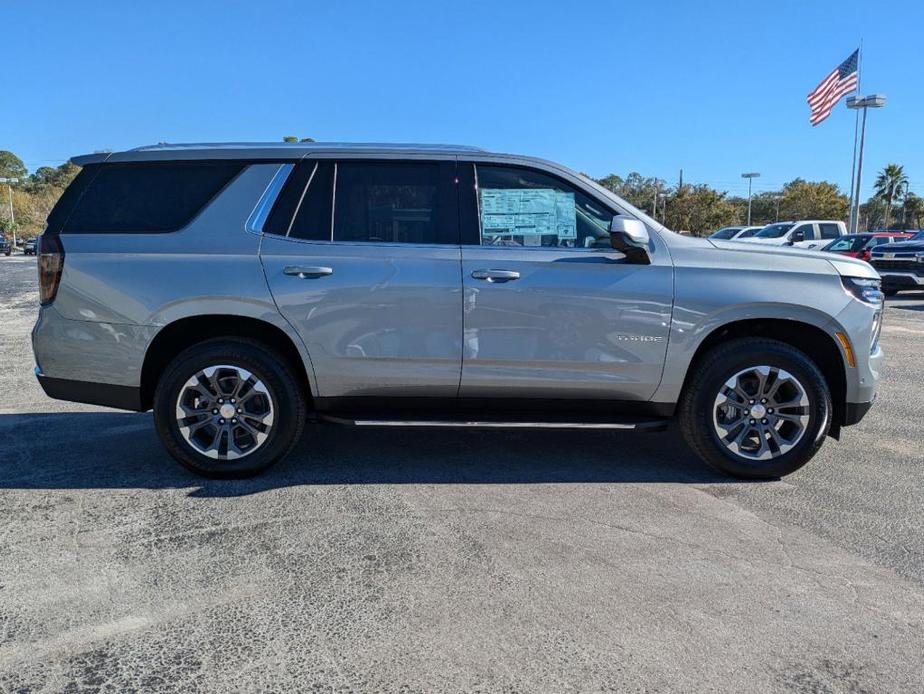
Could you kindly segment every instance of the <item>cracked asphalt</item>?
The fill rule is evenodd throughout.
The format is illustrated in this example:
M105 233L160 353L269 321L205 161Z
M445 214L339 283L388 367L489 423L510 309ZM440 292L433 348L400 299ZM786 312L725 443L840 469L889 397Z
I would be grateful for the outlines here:
M606 691L918 692L924 690L924 448L921 431L924 293L903 295L887 304L883 343L889 359L879 401L867 418L824 449L805 469L783 481L745 484L710 473L686 450L677 434L360 431L313 425L292 457L255 481L206 482L182 470L161 450L148 415L47 400L33 379L29 335L37 305L34 258L0 258L0 692L112 691L521 692Z

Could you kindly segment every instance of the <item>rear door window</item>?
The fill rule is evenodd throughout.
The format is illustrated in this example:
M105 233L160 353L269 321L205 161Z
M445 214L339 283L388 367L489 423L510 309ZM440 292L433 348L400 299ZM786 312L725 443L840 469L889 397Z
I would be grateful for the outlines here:
M835 239L840 237L840 230L837 224L826 223L819 224L822 239Z
M265 233L308 240L331 240L331 207L333 168L333 161L301 161L290 174L262 230Z
M155 233L176 231L187 225L244 167L244 163L231 161L213 162L192 162L103 164L85 190L64 224L63 233Z
M456 191L453 179L455 162L339 161L335 167L333 233L333 242L431 244L459 244Z

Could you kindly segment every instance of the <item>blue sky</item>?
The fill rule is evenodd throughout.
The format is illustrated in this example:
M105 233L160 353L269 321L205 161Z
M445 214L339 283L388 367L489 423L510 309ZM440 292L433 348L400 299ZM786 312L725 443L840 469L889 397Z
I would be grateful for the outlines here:
M4 3L0 9L5 57L0 100L0 149L13 150L32 169L93 150L126 148L159 141L277 140L287 133L324 140L450 142L548 157L596 176L633 170L675 181L682 166L686 181L704 182L737 194L747 191L742 171L760 171L754 190L772 189L795 177L830 180L848 188L854 119L842 105L819 128L810 128L805 95L863 40L861 90L887 94L888 107L870 113L864 181L868 192L875 171L890 162L903 163L913 189L924 196L924 97L923 2L895 0L886 9L870 1L776 0L769 2L460 2L169 2Z

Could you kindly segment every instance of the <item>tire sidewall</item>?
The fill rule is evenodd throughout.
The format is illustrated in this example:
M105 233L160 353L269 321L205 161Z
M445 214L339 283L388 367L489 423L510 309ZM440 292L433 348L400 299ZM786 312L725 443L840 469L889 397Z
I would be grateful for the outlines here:
M697 393L693 394L694 418L697 438L709 454L707 462L724 471L739 477L758 478L777 478L790 473L803 466L820 448L829 430L832 416L832 406L830 392L819 369L802 353L785 345L776 346L772 343L761 343L760 349L729 354L707 366ZM726 447L715 430L713 418L715 399L723 384L737 372L761 365L784 369L790 373L802 384L809 399L809 422L805 432L794 448L779 457L766 461L751 460L736 455Z
M157 429L166 448L177 461L197 474L214 478L238 478L252 476L269 467L289 451L300 433L304 407L293 378L280 358L270 351L264 351L249 343L232 341L216 341L191 348L182 353L168 366L159 382L155 396L154 412ZM221 460L209 458L196 450L182 436L175 413L176 402L185 383L198 371L217 364L247 369L267 387L273 407L274 422L268 437L257 450L236 460Z

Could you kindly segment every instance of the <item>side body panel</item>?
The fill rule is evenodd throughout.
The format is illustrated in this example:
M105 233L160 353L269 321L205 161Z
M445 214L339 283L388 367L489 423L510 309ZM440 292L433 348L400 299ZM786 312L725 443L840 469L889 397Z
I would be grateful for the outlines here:
M280 315L269 292L258 255L259 236L246 231L243 225L278 168L278 164L252 164L241 172L191 223L178 232L154 234L62 234L66 262L57 296L52 306L44 307L32 334L37 363L46 376L138 387L144 355L153 338L163 326L183 318L205 314L243 316L266 321L287 332L308 365L308 356L297 334ZM309 366L308 373L313 386L313 374Z
M677 402L693 356L706 337L724 325L738 321L763 318L799 321L821 329L837 344L835 332L844 332L853 341L858 363L856 369L847 369L847 402L860 402L875 390L879 354L869 355L870 329L875 309L861 304L843 290L839 272L820 254L792 249L755 248L730 242L717 242L718 249L705 240L673 238L671 251L675 261L675 303L664 375L661 384L653 398L656 402ZM859 275L864 262L843 260L855 264Z
M317 377L316 394L321 397L365 396L428 397L456 397L461 367L462 299L460 275L460 250L458 246L303 241L267 235L263 240L261 254L267 279L281 313L297 328L311 354ZM331 269L329 276L305 277L286 273L286 267L317 266Z
M627 265L618 252L592 249L551 248L463 247L463 281L465 289L465 337L461 394L466 397L611 398L633 400L649 400L660 380L667 344L673 291L672 268L664 245L652 254L657 259L653 265ZM495 284L473 278L480 270L501 269L519 273L519 280Z

